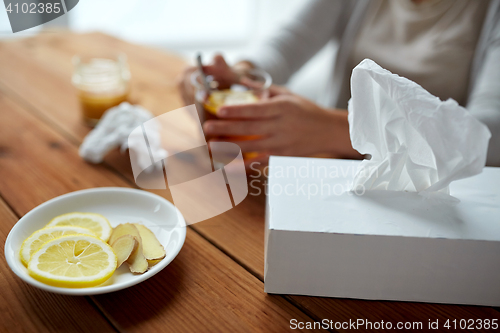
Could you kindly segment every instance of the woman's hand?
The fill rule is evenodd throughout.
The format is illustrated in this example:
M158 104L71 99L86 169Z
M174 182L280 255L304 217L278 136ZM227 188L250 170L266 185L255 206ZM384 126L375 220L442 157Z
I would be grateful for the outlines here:
M269 99L253 104L226 106L220 108L217 115L220 119L206 121L203 126L205 134L209 136L224 137L221 141L229 141L238 144L244 152L258 152L259 156L245 161L248 168L253 162L267 163L268 155L305 156L323 153L345 157L355 158L360 156L352 147L350 141L347 114L344 110L327 110L304 98L290 92L285 88L277 86L271 86ZM234 136L253 136L256 138L249 140L237 140ZM214 139L210 141L218 141Z
M212 75L219 85L219 88L229 88L232 83L238 81L238 74L254 67L249 61L243 61L238 63L232 67L228 65L222 55L216 55L213 60L212 64L203 67L204 72L208 75ZM191 74L196 71L198 67L187 67L178 79L178 88L185 105L189 105L194 104L195 100L194 93L194 88L191 82Z

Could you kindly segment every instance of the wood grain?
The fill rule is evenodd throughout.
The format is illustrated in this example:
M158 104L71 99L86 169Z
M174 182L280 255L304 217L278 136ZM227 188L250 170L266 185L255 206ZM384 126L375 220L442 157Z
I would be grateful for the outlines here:
M294 318L305 321L312 320L281 296L266 295L263 291L263 283L192 230L188 228L186 242L179 256L161 273L135 287L114 293L92 298L113 324L121 330L140 332L147 331L160 331L193 332L197 326L212 332L237 332L270 330L278 332L288 329L290 319ZM78 157L76 148L63 137L0 92L0 145L4 153L0 157L0 168L2 175L0 182L0 193L20 217L37 205L57 195L86 188L100 186L127 186L127 182L106 167L87 164ZM39 291L44 297L49 298L54 295ZM81 321L93 320L83 315ZM7 300L3 300L2 307L8 306ZM5 236L10 227L5 228Z
M53 134L48 126L42 124L18 105L3 95L0 90L0 168L2 175L0 179L0 192L20 217L36 206L54 197L79 189L107 186L127 186L126 182L119 176L101 165L97 166L92 166L82 160L79 156L74 145L70 143L62 136Z
M143 332L142 321L148 320L148 330L157 331L195 332L201 330L205 332L273 332L288 331L289 321L293 318L303 321L312 321L280 296L268 295L263 292L263 284L228 257L219 255L220 252L188 227L188 235L186 243L179 255L167 268L150 280L122 292L94 297L102 310L110 317L118 320L112 322L122 331ZM126 306L115 306L118 304L126 304Z
M133 45L102 34L77 35L62 34L55 36L46 36L28 41L16 41L9 45L0 43L0 84L11 95L27 104L32 113L55 128L72 142L78 145L88 130L79 121L76 98L69 83L71 69L68 65L72 55L81 52L92 44L106 50L118 49L127 52L131 65L134 84L134 94L139 102L157 114L174 109L181 105L175 89L175 79L182 67L182 61L159 51ZM360 318L376 321L381 319L395 321L416 320L425 322L429 319L474 319L499 318L499 312L492 308L482 307L394 302L369 301L299 296L287 296L291 301L316 319L326 318L341 321ZM248 196L241 205L222 215L192 226L201 235L261 280L263 279L264 251L264 195ZM130 181L132 180L128 156L114 151L106 159L106 163ZM23 73L27 76L37 76L33 80L17 77L15 68L30 68ZM58 92L64 92L65 96L56 103L48 101L50 96L58 96ZM50 84L42 84L42 77L46 77ZM37 82L36 87L26 87L31 82ZM252 195L258 191L254 188L249 188ZM162 195L169 198L169 194L165 191ZM264 178L260 178L261 191ZM59 67L60 62L67 64ZM25 56L31 52L32 56Z
M115 332L114 328L91 303L87 297L74 297L48 293L24 283L8 267L4 253L4 244L10 230L17 221L17 217L0 197L0 241L1 245L0 251L0 332Z
M49 123L55 124L60 131L73 142L80 143L89 130L80 120L77 98L74 90L70 83L72 70L71 63L71 56L84 52L91 45L101 51L119 50L126 53L131 66L133 91L142 105L157 114L175 109L182 105L175 87L175 80L182 70L184 63L178 58L156 50L132 45L108 36L96 33L75 36L70 34L46 35L19 41L0 44L0 83L7 89L6 93L12 94L26 103L32 112ZM193 227L214 240L223 240L217 243L225 250L229 250L234 243L244 247L244 251L238 251L236 257L247 267L263 266L263 245L262 222L255 223L255 216L262 217L263 195L254 200L247 199L235 209L219 217L205 221ZM133 182L128 154L122 154L115 150L106 157L105 162ZM48 96L58 96L57 103ZM168 190L163 196L171 200Z

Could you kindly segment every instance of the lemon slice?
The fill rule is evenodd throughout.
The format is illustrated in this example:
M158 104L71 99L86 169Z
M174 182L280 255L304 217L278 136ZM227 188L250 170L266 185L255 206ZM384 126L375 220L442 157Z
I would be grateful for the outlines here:
M58 287L79 288L96 286L104 282L109 279L115 270L117 265L117 259L116 255L110 246L100 239L93 236L83 235L67 235L49 241L42 245L39 250L32 255L28 265L28 272L34 278L44 283Z
M214 91L209 95L207 100L204 106L207 111L215 115L216 115L218 110L224 103L225 98L227 97L230 92L230 90L225 90L221 91Z
M102 215L93 213L88 213L74 212L71 213L60 215L52 219L47 225L47 227L54 226L76 226L83 227L89 229L94 232L95 235L105 241L108 241L112 231L112 228L108 220Z
M224 105L235 105L256 103L259 100L252 91L235 91L228 89L220 91L215 91L211 92L206 103L204 105L205 109L210 113L216 115L219 108Z
M58 226L54 227L49 227L41 229L36 231L23 242L21 246L20 254L21 260L26 267L29 261L32 254L42 246L46 242L64 235L77 234L85 234L95 236L95 234L89 229L81 227L71 226Z
M249 91L234 91L226 97L224 101L224 105L233 105L250 104L258 102L258 98L255 96L253 92Z

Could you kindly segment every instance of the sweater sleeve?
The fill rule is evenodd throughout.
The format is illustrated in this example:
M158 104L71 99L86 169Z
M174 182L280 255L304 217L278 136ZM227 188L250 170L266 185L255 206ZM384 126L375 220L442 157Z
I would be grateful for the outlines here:
M492 37L489 42L486 55L476 83L471 93L467 104L467 108L474 116L488 127L492 135L489 144L487 158L487 165L494 166L500 166L500 24L496 24Z
M305 6L292 20L278 31L260 47L255 49L248 54L245 58L271 74L274 83L279 84L285 84L293 73L294 73L323 47L338 31L342 25L340 21L345 20L345 15L341 15L348 5L346 1L336 0L310 0Z

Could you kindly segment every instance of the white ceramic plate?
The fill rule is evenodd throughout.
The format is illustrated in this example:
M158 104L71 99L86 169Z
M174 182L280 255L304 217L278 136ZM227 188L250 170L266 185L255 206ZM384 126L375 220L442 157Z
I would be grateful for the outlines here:
M29 212L18 221L9 233L5 245L5 254L7 262L14 273L26 282L36 287L52 292L71 295L89 295L107 293L130 287L148 279L166 267L176 256L184 244L186 233L186 227L184 219L176 207L164 198L145 191L126 188L96 188L69 193L50 200L38 206ZM143 274L132 274L125 263L117 270L111 278L100 286L89 288L62 288L50 286L40 282L31 277L20 259L19 253L22 242L35 231L42 228L55 216L73 211L98 213L105 216L110 222L113 227L126 222L141 222L152 230L165 248L167 257Z

